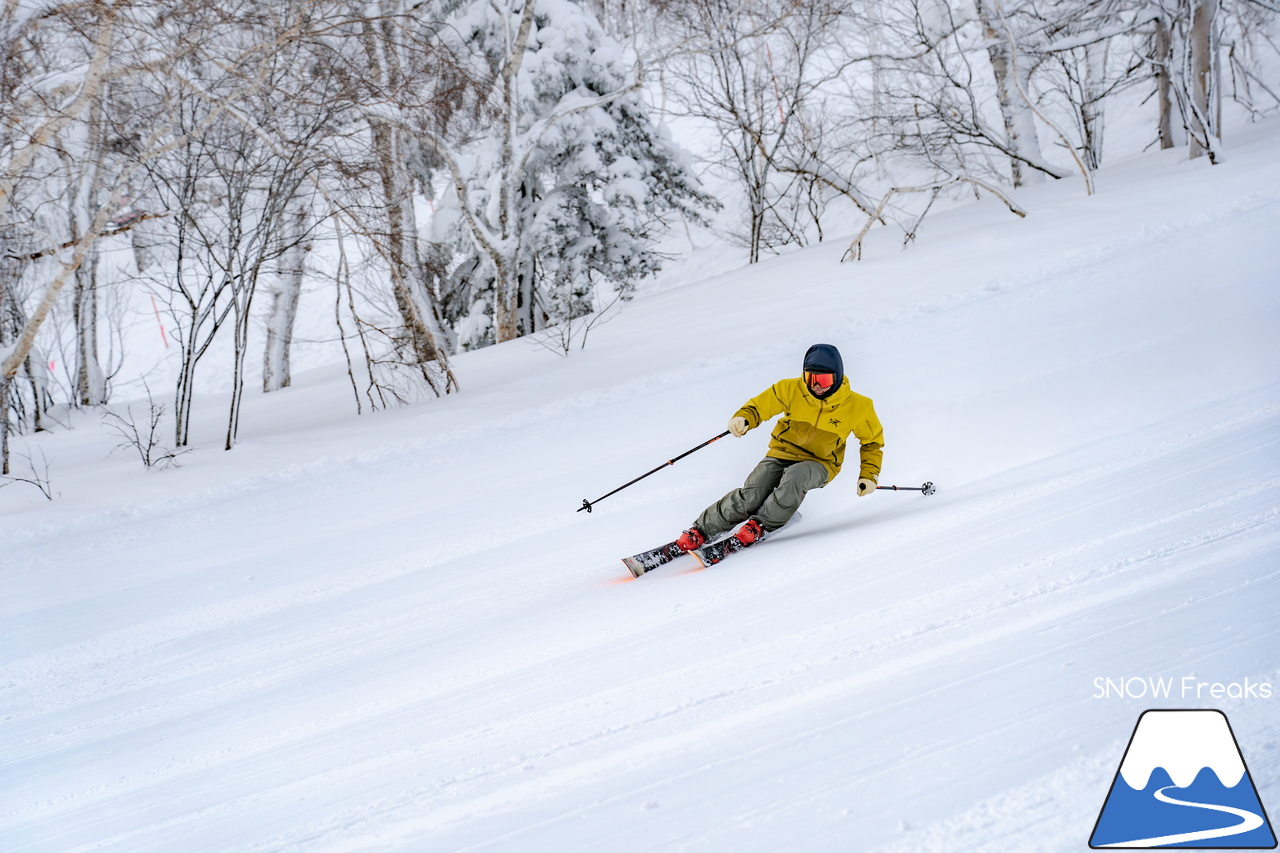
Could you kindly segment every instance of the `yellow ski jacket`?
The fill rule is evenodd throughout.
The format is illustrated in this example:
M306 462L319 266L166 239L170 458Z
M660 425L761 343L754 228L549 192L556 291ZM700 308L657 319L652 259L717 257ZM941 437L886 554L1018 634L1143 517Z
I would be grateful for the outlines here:
M797 461L816 460L828 470L828 482L838 474L843 463L849 435L853 435L860 446L860 477L878 481L882 461L883 431L870 399L852 392L848 379L844 379L839 389L825 399L814 398L801 377L780 380L746 403L733 415L744 417L751 429L780 414L786 414L774 428L766 457Z

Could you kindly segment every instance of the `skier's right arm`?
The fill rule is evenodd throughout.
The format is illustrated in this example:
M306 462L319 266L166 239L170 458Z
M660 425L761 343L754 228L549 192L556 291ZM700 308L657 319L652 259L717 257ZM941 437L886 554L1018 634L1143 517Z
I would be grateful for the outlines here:
M786 408L779 394L779 383L775 383L760 394L752 398L739 409L731 420L729 428L735 435L739 435L784 412ZM740 420L746 424L741 433L736 431L735 423Z

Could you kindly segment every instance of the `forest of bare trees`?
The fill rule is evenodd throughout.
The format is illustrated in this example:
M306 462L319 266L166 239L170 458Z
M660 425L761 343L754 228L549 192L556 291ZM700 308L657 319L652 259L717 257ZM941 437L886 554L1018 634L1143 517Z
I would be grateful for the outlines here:
M0 451L8 475L10 435L57 427L57 412L110 406L130 358L126 316L144 304L161 322L174 365L147 422L167 424L173 452L190 445L193 395L208 371L225 372L225 449L236 444L245 387L259 372L264 393L287 388L300 305L329 320L361 412L452 392L462 385L450 361L457 351L557 330L567 353L575 326L624 301L667 260L661 240L673 228L712 223L741 247L743 262L829 237L833 211L865 223L845 257L858 258L867 228L894 221L909 243L939 196L993 195L1023 216L1012 189L1077 176L1086 194L1108 156L1108 117L1121 111L1143 122L1149 147L1178 148L1216 164L1231 156L1222 116L1265 116L1280 107L1274 0L854 0L376 0L239 0L218 4L180 0L0 1ZM668 124L699 129L697 160L671 135Z

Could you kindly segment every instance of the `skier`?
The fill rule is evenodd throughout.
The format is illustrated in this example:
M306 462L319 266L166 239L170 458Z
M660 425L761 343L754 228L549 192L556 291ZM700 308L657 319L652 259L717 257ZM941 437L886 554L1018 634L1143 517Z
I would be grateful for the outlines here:
M729 421L728 429L737 438L777 415L784 415L773 431L767 454L749 475L744 484L705 509L690 528L675 541L681 551L695 551L740 523L739 529L726 542L729 552L750 546L791 519L809 490L825 487L840 472L850 434L860 445L860 466L857 494L864 497L875 492L882 461L883 431L870 399L852 391L844 374L842 358L836 346L816 343L805 352L801 376L778 381L742 406Z

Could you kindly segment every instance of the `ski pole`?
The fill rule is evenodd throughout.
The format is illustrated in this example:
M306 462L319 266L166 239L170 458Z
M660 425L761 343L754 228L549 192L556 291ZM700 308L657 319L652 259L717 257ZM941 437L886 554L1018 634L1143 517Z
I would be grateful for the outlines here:
M910 491L920 491L926 496L935 494L936 490L933 482L926 482L920 487L902 487L895 485L885 485L877 486L877 490Z
M655 473L689 455L730 434L730 431L726 431L697 446L669 460L665 463L623 485L592 502L584 499L583 504L577 511L585 510L589 513L593 510L593 505Z

